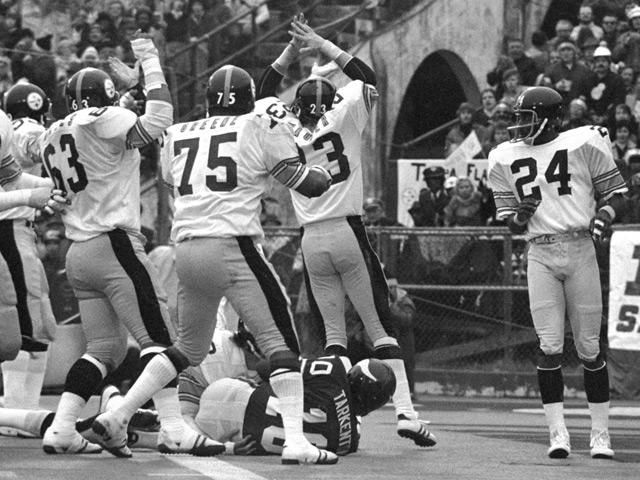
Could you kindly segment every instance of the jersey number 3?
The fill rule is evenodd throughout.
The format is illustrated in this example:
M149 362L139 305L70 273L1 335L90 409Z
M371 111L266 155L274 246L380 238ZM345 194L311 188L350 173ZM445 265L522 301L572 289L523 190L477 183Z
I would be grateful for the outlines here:
M226 171L226 179L223 181L219 181L217 175L206 175L205 182L208 189L215 192L228 192L237 187L237 164L231 157L225 156L219 156L219 147L221 143L234 142L237 140L237 132L231 132L218 135L214 135L210 139L208 160L207 165L208 169L213 170L219 167L223 167ZM183 149L187 148L187 156L180 184L178 187L179 194L183 196L193 194L193 186L189 182L194 164L200 145L200 138L191 138L176 141L174 145L174 155L178 156Z
M530 196L542 201L540 186L535 185L529 187L530 193L525 192L524 187L534 183L538 174L536 158L528 157L516 160L511 165L511 171L515 176L523 169L527 169L527 174L516 179L515 184L518 195L520 199ZM571 189L570 183L571 175L568 171L568 160L567 149L556 151L545 172L545 179L548 184L556 182L560 184L557 190L559 195L571 195Z
M74 138L71 134L64 134L60 136L60 148L62 153L66 154L68 166L75 171L77 177L77 181L70 177L65 179L60 169L56 167L51 167L50 157L56 154L56 149L52 144L48 143L43 152L43 160L48 171L57 188L67 192L70 190L75 194L85 189L88 183L86 172L84 167L80 161Z

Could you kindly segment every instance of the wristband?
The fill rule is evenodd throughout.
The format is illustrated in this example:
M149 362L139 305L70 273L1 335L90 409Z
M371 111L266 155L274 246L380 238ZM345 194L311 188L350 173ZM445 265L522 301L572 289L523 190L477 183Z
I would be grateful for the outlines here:
M605 205L599 209L599 211L603 211L607 213L610 217L612 222L615 219L616 215L615 211L613 207L609 205Z
M150 57L141 61L142 70L143 70L146 89L149 90L160 88L164 85L167 85L158 57Z

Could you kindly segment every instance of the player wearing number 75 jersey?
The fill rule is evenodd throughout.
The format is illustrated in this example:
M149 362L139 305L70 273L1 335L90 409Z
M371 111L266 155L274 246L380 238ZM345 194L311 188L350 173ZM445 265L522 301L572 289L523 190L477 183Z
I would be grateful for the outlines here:
M385 360L393 370L397 380L397 387L393 399L398 422L397 433L421 446L435 446L435 438L420 420L412 404L408 382L398 343L394 336L389 304L389 290L380 262L369 243L361 217L363 200L362 137L377 97L375 73L366 64L315 33L299 16L292 23L292 40L278 59L266 69L259 84L260 109L276 118L282 118L293 126L298 148L308 165L321 165L331 172L333 182L328 192L321 197L308 199L292 191L292 201L303 232L301 244L310 303L316 319L320 320L326 354L346 355L347 339L344 313L346 293L355 307L375 348L374 356ZM298 53L317 49L334 62L353 80L338 90L330 81L322 78L310 78L299 85L293 105L288 107L275 97L276 89L290 63L295 60Z
M607 130L602 127L586 126L560 133L556 132L562 117L562 97L554 90L544 87L530 87L520 95L515 103L516 125L513 141L499 144L489 155L489 185L493 191L498 218L505 220L512 232L525 235L529 243L528 258L528 287L531 313L540 345L537 371L541 396L550 432L549 457L564 458L570 454L570 442L563 415L563 381L561 368L564 334L565 314L569 318L578 355L584 365L584 384L592 420L591 457L609 458L613 456L608 430L609 386L607 367L599 346L602 311L601 285L593 241L600 242L606 238L612 221L622 209L624 203L621 194L626 191L625 184L614 162ZM602 204L596 213L596 198Z
M209 79L207 90L207 118L187 123L177 124L167 130L162 151L162 168L164 180L172 186L176 198L172 236L176 244L176 265L179 294L178 303L179 329L177 342L165 353L154 358L125 397L122 407L99 418L96 422L111 425L115 436L124 437L127 420L146 399L187 367L200 364L209 352L215 325L215 316L221 298L225 296L256 338L259 348L270 359L270 383L280 402L286 439L282 455L282 463L332 464L339 460L335 454L316 448L304 438L302 427L303 405L303 388L298 359L298 346L287 296L273 268L267 261L258 242L263 235L259 219L261 197L265 192L270 176L304 195L317 196L325 192L330 183L330 175L321 167L308 168L300 162L291 130L287 125L254 112L255 90L253 80L243 69L229 65L216 70Z

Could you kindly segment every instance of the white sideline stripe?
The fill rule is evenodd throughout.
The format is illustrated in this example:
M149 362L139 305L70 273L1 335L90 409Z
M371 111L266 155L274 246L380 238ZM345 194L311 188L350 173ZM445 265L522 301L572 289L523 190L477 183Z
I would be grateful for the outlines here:
M609 417L640 417L640 407L610 407ZM589 416L590 414L588 408L564 408L564 412L565 416ZM524 409L514 409L514 413L537 414L544 414L544 410L541 408L526 408Z
M11 471L0 471L0 478L18 478L18 476L15 472Z
M208 457L175 457L168 455L163 457L181 466L199 472L206 477L217 480L267 480L266 478L258 475L248 470L238 467L217 459ZM179 476L174 474L171 476Z

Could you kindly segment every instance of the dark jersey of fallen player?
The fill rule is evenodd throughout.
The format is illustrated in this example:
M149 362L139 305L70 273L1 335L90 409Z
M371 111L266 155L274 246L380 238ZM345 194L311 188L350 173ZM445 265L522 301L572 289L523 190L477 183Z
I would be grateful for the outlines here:
M343 455L356 451L359 443L358 421L351 407L351 400L346 367L339 357L331 356L303 361L302 370L304 386L304 407L303 430L310 442L321 448ZM284 431L281 417L275 407L277 400L269 384L265 383L256 389L250 398L246 410L243 425L243 436L250 435L259 442L257 454L280 453L284 444Z

